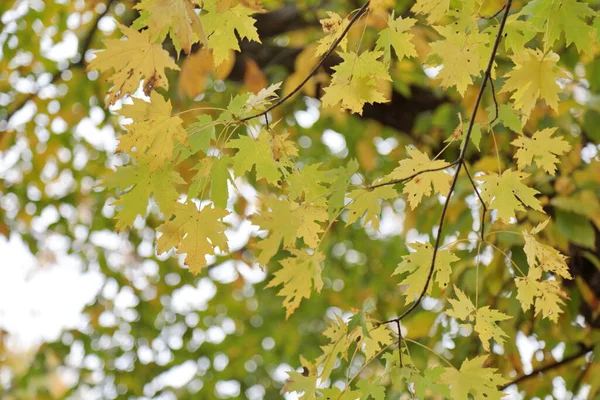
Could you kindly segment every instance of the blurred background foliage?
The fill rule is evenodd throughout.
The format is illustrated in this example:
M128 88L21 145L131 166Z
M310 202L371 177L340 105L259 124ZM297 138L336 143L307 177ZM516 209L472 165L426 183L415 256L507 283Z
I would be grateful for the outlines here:
M122 128L119 120L103 103L108 84L98 73L84 71L95 49L103 48L102 39L117 37L116 22L128 25L136 18L135 1L107 0L9 0L0 2L0 233L5 247L22 240L34 258L31 274L65 267L65 262L82 273L92 273L98 283L87 304L81 303L79 322L54 335L35 332L40 339L24 344L0 315L0 399L226 398L277 399L288 370L299 368L299 353L310 359L317 356L328 317L361 308L366 299L373 299L380 319L392 317L405 307L395 280L388 278L407 250L405 242L431 236L442 207L434 196L412 212L401 199L384 204L381 231L335 223L328 240L323 292L306 300L287 322L276 289L264 289L272 269L263 271L253 262L251 234L239 239L230 257L217 256L199 277L189 273L175 256L156 256L153 245L161 218L151 204L147 218L138 218L132 231L118 233L112 220L114 195L96 186L123 158L114 152ZM600 395L600 359L583 355L600 341L600 160L600 48L597 44L583 55L561 43L556 49L570 78L564 80L559 113L537 106L524 131L557 126L574 149L561 160L556 177L533 171L529 184L541 192L545 212L555 217L542 239L570 257L568 262L574 281L565 282L570 300L557 325L523 311L514 296L513 278L505 256L487 248L488 260L481 277L480 304L489 304L514 317L500 325L511 337L503 348L495 347L489 360L510 380L575 354L573 360L518 384L525 397L596 398ZM435 31L419 26L414 30L419 57L395 63L392 82L385 89L391 102L365 107L363 117L319 108L318 98L339 58L333 56L296 98L274 112L281 125L300 146L300 159L336 167L358 159L362 179L369 181L392 170L411 144L430 154L438 154L458 124L458 112L471 109L478 87L471 87L463 99L453 90L443 91L422 65ZM195 48L190 56L177 58L182 72L170 71L169 95L175 112L197 106L225 107L234 94L259 90L272 82L284 81L284 92L292 89L314 64L315 42L323 35L319 22L328 10L347 16L360 2L263 0L265 12L255 15L262 44L241 42L241 51L216 71L207 55ZM426 299L421 309L403 322L411 339L420 341L457 364L480 353L479 342L446 318L440 301ZM450 206L445 233L468 238L479 230L479 206L468 182L460 180L454 200ZM494 138L484 133L480 153L470 148L468 163L479 170L512 164L514 132L497 125ZM387 9L361 20L349 33L350 45L371 46L387 18ZM472 247L457 252L462 260L454 269L455 283L472 296L475 276ZM524 271L528 271L520 236L499 234L492 238ZM249 181L233 201L233 208L241 217L251 205L254 187L262 183ZM424 368L433 355L415 345L410 353L417 366ZM530 227L544 220L544 215L533 211L518 215L521 226ZM385 1L400 15L408 15L412 0ZM77 280L55 287L55 296L67 296L78 290ZM504 2L489 0L481 14L492 15ZM499 57L497 76L500 81L511 60ZM183 162L179 172L189 182L194 164ZM14 260L2 258L0 269L16 268ZM443 153L446 160L456 159L458 146ZM195 121L194 113L182 114L186 124ZM336 369L333 380L345 377L345 369ZM374 375L381 366L373 365L365 373ZM495 229L518 229L495 222ZM167 40L165 46L175 58L174 48ZM517 343L528 342L529 355ZM480 124L488 120L486 113L479 113ZM597 11L600 2L587 2ZM515 1L515 10L527 2ZM46 299L31 298L32 305ZM486 96L485 108L494 103Z

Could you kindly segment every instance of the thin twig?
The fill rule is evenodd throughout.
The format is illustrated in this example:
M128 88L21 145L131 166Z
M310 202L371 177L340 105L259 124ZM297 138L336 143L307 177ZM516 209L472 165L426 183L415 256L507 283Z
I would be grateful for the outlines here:
M500 387L500 390L503 390L509 387L509 386L517 384L535 377L543 373L548 371L562 366L576 360L581 357L593 350L593 346L585 346L578 352L557 362L546 365L537 369L526 375L523 375L511 381Z
M493 19L497 17L506 7L506 5L505 3L497 12L492 15L488 17L484 16L481 16L481 18L486 19Z
M485 239L484 235L485 225L485 218L487 211L487 207L478 190L477 186L476 186L472 177L468 170L466 165L464 165L464 169L469 180L482 206L483 211L482 214L481 224L480 231L481 240L483 241Z
M488 74L488 79L492 93L494 105L495 107L495 117L491 120L489 124L490 126L498 119L499 115L499 107L496 95L495 86L493 81L490 74L489 76Z
M435 263L440 245L446 215L451 198L456 186L460 172L461 167L463 167L466 153L471 137L476 116L493 67L495 58L512 4L512 0L507 0L504 8L505 12L499 27L482 83L477 96L473 109L467 132L456 163L458 165L456 173L453 178L450 189L443 206L434 247L432 259L425 284L416 301L410 306L399 316L383 323L388 323L401 320L417 308L427 291L432 278L435 267Z
M436 168L423 170L415 173L407 177L400 179L393 180L373 185L367 186L366 189L368 190L372 190L379 187L398 184L407 182L407 181L411 180L420 175L427 172L434 172L443 170L451 167L459 163L458 160L445 166Z
M402 348L402 339L401 324L399 320L395 322L396 323L398 331L398 344L399 358L399 362L400 368L403 368Z
M297 93L318 71L325 61L335 50L339 44L345 37L351 28L358 20L367 9L371 0L367 0L363 5L356 13L349 22L348 24L341 34L334 42L331 46L309 73L292 91L267 108L263 111L240 119L238 122L242 123L262 116L266 116L269 112L283 104Z

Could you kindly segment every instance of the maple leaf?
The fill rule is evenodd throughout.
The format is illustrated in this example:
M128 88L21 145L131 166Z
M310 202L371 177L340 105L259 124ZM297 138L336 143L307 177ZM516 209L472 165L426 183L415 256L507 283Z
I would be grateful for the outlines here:
M511 58L516 67L504 76L507 78L504 85L499 93L514 92L511 96L515 103L516 108L520 110L528 118L537 101L540 98L544 99L547 105L556 111L558 108L558 95L560 88L556 79L567 77L558 67L559 56L553 52L544 53L540 50L526 49L524 51L515 55Z
M338 361L346 358L345 350L347 350L350 344L354 339L360 330L357 328L351 332L354 334L349 334L347 325L341 317L337 314L335 314L335 319L330 319L328 328L322 334L329 339L329 343L321 347L323 354L317 358L317 363L321 365L322 370L319 377L322 382L329 378L331 372Z
M453 299L449 298L448 302L452 305L453 309L447 310L446 313L449 316L462 320L468 320L472 314L476 311L476 309L472 302L465 293L455 286L454 287L454 291L458 299Z
M219 221L230 213L223 209L206 206L200 210L191 202L186 204L175 203L174 212L175 217L159 226L157 230L162 233L157 242L157 252L160 254L167 251L173 247L177 248L177 254L187 254L185 263L193 274L198 274L207 263L205 259L207 255L215 254L215 246L222 251L228 251L227 238L225 234L226 225Z
M519 14L510 15L507 20L504 31L505 35L502 41L507 51L510 50L515 54L525 48L525 45L535 37L539 30L530 20L519 20Z
M430 23L434 23L438 21L444 17L449 10L450 6L450 0L417 0L411 9L411 11L417 14L423 14L428 15L426 20Z
M497 322L505 320L511 319L512 317L494 309L490 309L489 306L485 306L476 310L475 315L475 323L474 330L478 333L484 349L489 352L490 350L490 345L489 343L492 338L500 345L504 344L505 337L507 337L506 333L497 325Z
M276 92L281 86L282 82L278 82L270 85L269 87L261 89L258 93L254 94L250 94L245 104L245 108L246 108L248 112L253 112L255 113L264 111L268 107L279 97Z
M122 116L133 119L133 122L127 125L128 134L120 137L118 150L128 152L136 159L144 158L148 160L151 169L160 168L165 162L173 157L175 146L177 142L188 146L188 135L183 127L181 118L171 115L172 108L170 100L166 100L156 92L151 92L150 103L140 99L133 99L133 104L125 106L121 112ZM134 147L137 151L133 152Z
M324 107L330 107L340 103L342 108L361 115L364 103L386 102L385 96L380 92L376 81L380 79L391 81L391 78L384 63L378 60L384 53L380 51L365 51L359 55L351 52L344 52L340 53L343 61L333 68L335 72L332 77L332 81L328 87L324 88L325 93L321 99Z
M566 279L572 279L568 266L566 262L567 257L560 253L559 251L552 247L538 242L534 237L533 231L529 234L523 231L523 235L525 242L524 251L527 257L527 261L530 267L539 267L545 271L558 275Z
M256 20L250 16L256 11L240 3L230 7L225 6L219 7L219 0L203 0L204 7L203 10L207 13L200 16L201 21L207 35L208 47L213 50L215 66L218 66L228 58L230 50L240 51L237 34L239 35L240 39L247 39L251 41L261 42L254 24Z
M203 199L210 198L217 208L226 208L228 197L228 187L227 183L230 178L228 167L229 167L231 159L226 156L217 157L211 156L201 159L194 169L198 170L197 174L193 177L193 182L190 186L188 197L194 198L199 197ZM208 194L207 191L208 187L210 188ZM204 195L209 194L209 196Z
M330 219L336 218L338 214L344 207L344 203L349 182L351 178L358 170L358 162L355 160L351 160L347 165L330 171L331 177L330 195L328 203L328 212Z
M385 386L375 383L370 382L366 379L362 379L357 382L356 386L362 394L359 400L367 400L370 398L374 400L385 400Z
M270 141L270 135L266 130L262 130L256 139L246 135L242 135L237 139L230 140L225 147L237 149L237 153L232 157L233 169L237 176L241 176L255 168L257 179L264 179L269 183L277 185L281 175L278 164L273 157Z
M453 400L467 400L471 398L469 395L476 399L499 400L506 395L496 387L509 382L500 375L496 373L496 369L483 367L485 360L487 356L483 355L470 360L465 358L459 370L448 367L440 377L440 381L450 385L450 395Z
M407 297L406 301L409 303L414 301L421 293L424 289L432 262L434 249L431 244L415 242L407 245L415 251L403 257L403 261L398 266L392 275L404 274L408 272L408 275L398 285L409 285L403 295ZM458 261L458 258L448 250L441 250L437 252L432 279L437 283L440 288L445 289L450 281L450 277L452 270L451 263ZM429 285L426 293L431 293L432 285Z
M282 392L294 392L294 391L299 393L304 392L304 395L299 398L312 399L316 399L316 392L317 382L318 376L314 375L304 376L303 373L295 371L287 371L289 378L282 389Z
M355 400L362 397L362 393L357 391L349 390L345 390L343 391L337 387L332 387L334 388L322 389L320 390L323 399L348 400Z
M449 388L445 385L439 383L441 374L444 372L444 368L438 365L434 367L429 367L424 370L422 375L419 373L415 373L411 375L411 379L414 384L414 391L419 399L426 399L425 392L428 390L446 398L450 396Z
M192 44L202 40L205 47L206 45L205 41L206 37L202 25L198 16L194 11L195 3L200 5L200 1L186 0L144 0L134 6L134 8L140 11L140 16L134 22L132 27L137 30L147 27L149 32L151 41L162 43L168 32L178 54L182 49L189 55Z
M448 88L455 85L458 91L462 96L466 91L467 87L473 83L472 76L479 76L486 67L489 55L490 34L473 31L468 32L457 30L452 26L438 26L434 28L446 39L437 41L431 44L432 53L428 59L430 65L441 65L442 67L437 76L441 81L443 87Z
M321 19L320 22L326 36L319 40L315 55L318 57L324 54L329 50L336 40L338 40L349 23L349 20L345 18L341 18L339 14L329 11L327 11L328 18ZM347 36L345 36L338 45L343 51L346 51L347 41Z
M391 335L391 332L387 326L388 325L381 325L374 329L373 323L367 322L367 328L369 332L369 336L362 336L362 344L363 342L365 355L367 360L371 360L378 355L382 348L386 347L392 343L393 339Z
M413 57L418 56L414 45L411 41L413 37L412 33L408 32L413 25L416 23L416 19L399 17L395 20L393 13L388 16L388 26L379 32L379 37L376 43L376 48L384 51L384 59L386 63L390 61L391 57L391 48L393 48L398 59L401 60L405 57Z
M280 261L282 268L274 273L274 276L268 284L266 288L282 285L282 289L277 294L285 297L283 304L286 309L286 319L298 308L302 300L310 298L313 289L319 293L323 286L323 282L321 278L321 264L325 258L324 254L317 252L310 254L304 250L289 249L293 256Z
M596 12L590 8L588 4L574 0L558 0L554 1L542 0L534 0L527 3L525 7L521 10L520 15L531 15L530 21L541 31L544 32L545 49L547 50L552 47L554 43L560 39L562 33L564 33L567 46L574 43L579 52L590 50L593 42L594 28L586 23L585 19L596 15Z
M523 311L527 311L535 303L535 317L541 313L543 317L557 323L560 314L565 303L563 299L569 297L560 288L559 282L554 280L541 280L542 269L533 265L529 270L527 277L519 277L514 280L517 288L517 298L521 304Z
M519 147L515 155L517 160L519 169L522 169L534 162L548 173L554 176L556 171L556 165L559 161L557 156L567 153L571 147L562 137L551 137L558 128L548 128L534 133L532 138L521 135L510 144Z
M493 173L483 176L477 176L474 180L483 181L481 196L488 203L491 208L496 209L498 218L508 222L515 217L515 211L525 211L524 205L530 207L537 211L544 212L540 202L535 196L538 191L525 185L521 181L530 175L521 171L505 170L501 176L497 174Z
M451 176L442 170L439 171L425 172L413 178L404 185L403 191L408 197L409 204L412 210L422 201L423 196L429 196L433 193L438 193L446 196L450 189ZM450 164L443 160L430 160L427 154L422 152L415 148L407 147L407 154L409 158L401 160L398 167L385 177L385 180L403 180L419 172L431 169L443 168L450 165Z
M114 85L108 92L108 101L107 106L114 104L117 100L134 92L138 89L141 80L143 83L143 91L147 96L155 88L159 87L168 88L168 82L165 72L165 68L180 70L170 57L168 52L163 49L160 44L152 42L147 31L138 32L134 29L118 24L119 28L127 40L108 39L104 41L106 50L96 52L95 57L88 66L86 70L98 70L102 72L114 69L115 73L107 79Z
M398 196L397 192L390 186L383 186L373 189L358 189L354 190L348 194L348 197L353 200L347 207L348 213L346 226L351 225L365 214L364 224L371 222L372 228L379 230L379 215L381 211L380 199L388 199L397 198Z
M289 133L281 133L277 134L273 134L271 138L271 148L274 160L282 165L282 166L290 168L294 166L293 157L298 156L298 150L296 146L295 142L288 139Z
M145 215L149 196L153 194L160 208L166 219L170 217L179 195L175 185L181 185L186 183L177 172L166 166L152 171L147 162L142 161L134 165L120 167L113 173L109 175L103 180L102 185L110 189L118 188L122 191L132 188L121 196L112 205L122 208L116 212L116 228L120 230L131 227L138 214Z
M302 238L307 245L313 249L317 247L319 240L318 234L322 232L322 228L316 221L326 221L328 216L324 207L307 204L298 205L297 203L283 198L267 197L263 199L265 211L253 218L253 222L261 228L270 231L269 236L258 243L257 248L262 251L258 258L259 263L266 264L275 254L282 243L285 248L295 247L296 238Z
M329 171L325 171L319 170L322 164L321 162L307 165L299 171L290 174L287 179L289 197L294 200L297 200L303 197L304 201L317 204L323 205L327 202L325 196L328 191L324 185L330 184L331 182Z

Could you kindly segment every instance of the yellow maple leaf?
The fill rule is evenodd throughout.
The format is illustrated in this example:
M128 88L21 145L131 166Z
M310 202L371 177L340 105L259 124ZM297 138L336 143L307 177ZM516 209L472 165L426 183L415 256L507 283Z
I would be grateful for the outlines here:
M384 53L380 51L365 51L359 55L351 52L339 53L343 60L340 64L334 67L335 72L333 75L330 85L324 89L324 94L321 100L324 107L330 107L340 103L342 108L354 113L362 114L362 110L365 103L386 102L388 101L379 89L378 82L382 80L392 81L388 72L387 67L383 62L378 60Z
M171 115L172 108L170 100L166 100L156 92L151 92L150 103L140 99L133 99L133 104L125 106L121 112L122 116L133 119L133 122L127 125L128 134L121 136L119 141L118 150L130 153L136 159L146 159L152 169L157 169L164 165L165 161L170 160L174 154L174 149L177 142L188 146L188 135L183 127L181 118Z
M544 212L540 202L535 196L538 191L525 185L521 181L530 175L519 171L507 170L501 175L493 173L483 176L476 177L475 179L483 182L481 195L484 201L493 209L497 210L497 217L509 223L510 219L515 217L515 211L525 211L524 205L530 207L537 211Z
M458 287L454 286L454 291L458 299L453 299L449 298L448 301L452 306L453 308L446 311L446 315L462 320L468 320L471 315L473 314L476 309L472 302L463 291L461 291Z
M222 251L228 251L227 238L225 234L226 225L219 220L230 214L227 210L206 206L199 211L192 202L186 204L176 203L174 210L174 218L159 226L157 230L162 233L157 242L157 253L163 253L173 247L177 248L177 254L187 254L185 263L193 274L198 274L207 263L205 259L207 255L215 254L215 247Z
M521 135L510 144L519 147L515 155L517 160L519 169L522 169L534 162L548 173L554 176L556 171L556 165L559 161L557 156L564 154L570 150L571 146L561 137L551 137L558 128L549 128L535 132L531 138Z
M541 280L542 268L534 266L529 269L527 277L519 277L514 280L517 288L517 299L521 304L523 311L527 311L535 302L535 316L541 313L543 317L557 323L560 314L565 303L563 299L568 298L567 294L561 290L559 282L554 280Z
M367 360L370 360L377 356L383 348L388 346L394 341L390 330L387 325L381 325L375 328L372 322L367 322L366 326L370 336L363 336L361 341L363 345L365 354Z
M148 96L153 88L161 87L168 88L168 82L165 72L166 68L179 70L178 66L173 62L168 53L158 44L151 41L148 31L138 32L134 29L119 24L118 26L122 33L127 36L127 40L105 39L106 50L96 52L95 57L88 66L87 70L98 70L102 72L114 69L115 73L107 79L114 85L108 92L108 101L107 106L113 104L119 99L136 91L143 80L143 91Z
M423 14L428 15L427 20L430 24L438 21L442 18L448 13L450 6L450 0L417 0L411 9L411 11L417 14Z
M371 222L372 227L375 229L379 229L379 215L381 211L380 199L390 199L398 197L397 192L390 186L383 186L372 190L366 189L356 189L349 193L348 197L353 200L347 207L348 215L346 225L348 226L356 221L364 215L365 215L364 224Z
M398 285L408 285L407 290L403 293L408 303L413 302L420 294L425 286L433 258L433 246L428 243L420 243L417 242L408 244L409 247L415 250L415 251L404 257L402 262L398 266L392 275L404 274L408 272L408 275ZM437 254L433 273L432 280L436 282L441 289L445 289L450 281L451 270L451 264L459 259L448 250L439 250ZM432 285L430 284L426 293L431 293Z
M438 193L445 196L449 191L452 177L441 169L440 171L425 172L405 183L403 191L408 197L409 204L412 210L422 201L423 196L429 196L433 193ZM450 164L443 160L430 160L428 155L415 148L407 147L407 154L409 158L401 160L398 165L390 174L385 177L385 180L403 180L419 172L431 169L435 169L444 168Z
M486 67L490 51L489 49L491 37L489 34L476 31L465 32L460 30L458 31L451 25L446 26L438 26L434 28L446 39L437 41L431 44L432 53L428 59L428 65L442 66L437 78L441 79L441 83L444 88L455 86L460 94L464 95L468 86L473 83L472 76L479 76Z
M183 49L189 55L192 44L202 40L204 46L206 46L206 36L203 30L202 25L198 16L194 11L195 3L200 5L200 1L182 0L143 0L133 7L140 11L140 17L134 21L133 26L136 29L147 27L150 35L150 40L154 42L162 43L168 32L178 53Z
M498 386L502 385L509 382L496 372L496 368L483 368L487 355L475 357L471 360L465 358L459 370L453 367L448 367L444 368L445 372L440 377L440 382L450 385L450 390L451 398L457 400L466 400L470 398L478 399L499 400L506 396L502 391L498 390Z
M282 268L275 272L273 279L267 284L266 288L282 285L283 286L277 294L285 297L283 304L286 309L286 319L298 308L302 300L310 298L313 289L320 293L323 286L323 282L321 278L321 264L325 258L324 254L317 252L310 254L305 250L289 249L293 256L279 261L282 266Z
M246 39L260 43L260 39L256 28L254 25L255 19L250 16L256 12L242 3L234 4L225 4L225 2L214 0L203 0L203 13L200 17L201 21L206 33L208 42L208 47L213 51L215 66L218 66L229 58L230 50L240 51L237 33L240 39Z
M341 18L339 14L329 11L327 11L328 18L321 19L320 22L326 36L319 40L316 50L316 56L320 56L326 53L331 47L335 41L339 39L344 30L349 25L349 20L345 18ZM347 40L347 36L345 36L338 45L343 51L346 51Z
M556 111L558 108L558 95L560 88L556 80L567 76L556 66L559 59L559 55L551 51L544 54L541 50L526 49L510 58L515 64L515 68L504 76L507 78L500 92L514 92L511 96L515 103L515 107L523 112L522 113L528 118L538 99L544 99L547 105Z
M553 273L566 279L572 279L566 261L567 257L562 254L557 250L550 246L538 242L533 235L535 231L533 229L531 233L523 232L525 243L524 250L530 268L535 267L539 267L544 271Z

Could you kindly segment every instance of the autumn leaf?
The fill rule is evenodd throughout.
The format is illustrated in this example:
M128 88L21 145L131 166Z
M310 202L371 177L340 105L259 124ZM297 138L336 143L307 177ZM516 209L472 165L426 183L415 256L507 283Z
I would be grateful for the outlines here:
M328 17L320 20L321 25L326 36L319 40L315 55L320 56L324 54L329 50L336 40L338 40L349 23L349 20L345 18L341 18L340 15L334 12L328 11L327 13ZM345 36L338 45L343 51L346 51L347 41L347 36Z
M393 13L389 15L388 21L388 27L379 32L379 37L376 44L376 48L384 51L384 58L386 62L389 62L391 58L391 49L393 48L397 58L401 60L406 57L413 57L417 56L416 48L412 42L413 34L409 32L410 28L414 26L416 19L399 17L394 19Z
M242 135L237 139L233 139L228 142L226 147L238 150L236 154L232 157L233 169L237 176L241 176L255 168L257 179L264 179L269 183L277 185L281 175L278 164L273 157L270 141L269 134L266 130L262 130L256 139L246 135Z
M528 117L539 99L545 100L546 104L556 111L558 108L558 95L560 88L556 79L567 77L558 67L559 56L553 52L544 53L540 50L526 49L510 58L515 64L515 68L505 75L507 79L499 93L514 92L511 96L515 103L515 107Z
M544 212L540 202L535 196L538 191L522 183L522 180L529 176L529 174L517 171L507 170L500 175L493 173L487 175L475 177L475 180L483 181L481 195L484 201L493 209L497 210L497 217L509 223L511 219L515 217L515 211L526 211L525 206L530 207L537 211Z
M437 171L425 172L411 179L404 184L403 192L408 196L409 205L413 210L421 201L424 196L429 196L433 193L438 193L443 195L447 195L450 189L450 184L452 177L443 170L444 166L449 168L450 164L443 160L432 160L424 153L415 148L407 147L407 154L409 158L404 159L399 162L399 166L395 168L392 172L385 177L384 181L391 180L404 180L420 172L433 169L440 169Z
M127 40L105 39L106 50L96 52L95 57L88 66L87 70L98 70L102 72L114 69L114 73L107 80L114 85L108 92L108 98L107 107L123 97L131 94L137 90L142 80L143 92L149 96L152 90L159 87L168 88L168 82L164 69L180 70L178 66L173 62L168 53L160 45L152 41L147 31L138 32L134 29L119 24L118 26L123 35L127 36Z
M175 203L174 212L175 217L159 226L157 230L162 234L157 241L157 250L159 254L167 251L174 246L179 254L186 254L185 263L193 274L198 274L203 267L207 265L206 256L214 254L217 247L222 251L228 251L227 238L225 234L226 225L219 221L229 214L227 210L206 206L200 210L191 202L185 204Z
M508 382L501 375L496 373L496 369L483 367L485 361L488 356L479 356L471 360L465 359L459 369L447 367L444 372L440 377L441 382L450 385L450 394L453 400L470 400L470 395L477 399L485 398L488 400L501 400L506 395L501 391L497 387Z
M531 269L532 268L539 267L543 270L554 274L566 279L572 279L566 260L567 258L556 249L548 245L543 244L537 241L533 235L536 231L535 229L528 233L523 231L523 235L525 242L524 251L527 257L527 261Z
M411 9L411 11L417 14L423 14L427 15L427 21L430 23L434 23L438 21L444 17L449 10L450 6L450 0L417 0Z
M364 215L365 217L364 224L371 222L372 227L375 229L379 229L379 217L381 210L380 200L396 198L398 195L396 191L390 186L384 186L373 189L357 189L350 192L347 196L353 201L347 206L348 214L346 224L347 226L352 224Z
M536 163L538 167L542 168L551 175L555 175L556 171L556 165L559 161L558 156L567 153L571 147L562 137L551 137L556 132L557 128L549 128L535 132L531 138L521 135L510 144L519 148L515 155L520 170L531 164Z
M555 280L541 280L542 274L542 268L531 265L527 277L516 277L515 282L517 289L517 298L521 304L523 311L527 311L533 305L535 305L535 316L542 314L543 318L547 318L553 322L557 322L560 314L562 313L562 308L565 304L564 299L569 297L561 290L559 282Z
M214 62L216 67L227 60L230 50L240 51L237 34L242 39L246 39L260 43L256 27L254 25L255 19L250 16L256 11L240 3L226 8L223 4L219 9L218 0L203 0L203 12L200 17L203 26L208 40L208 47L213 51L214 57Z
M283 285L282 289L278 293L279 296L285 296L283 304L286 309L286 319L298 308L302 300L310 298L312 291L320 292L323 286L323 282L321 278L321 264L325 259L325 255L319 252L308 253L306 250L290 249L292 256L280 261L282 268L275 272L273 277L266 287L267 288Z
M201 2L196 0L143 0L133 7L140 11L140 16L134 22L132 27L137 30L147 27L150 34L150 40L154 42L163 42L168 32L178 53L182 50L189 55L192 44L202 41L204 46L206 46L206 36L203 30L202 25L198 16L194 10L195 4L201 5Z
M152 170L159 168L168 160L173 158L176 142L188 146L188 135L183 127L181 118L171 115L172 108L171 103L156 92L151 92L150 103L140 99L133 99L133 104L124 106L120 114L126 118L130 118L134 121L127 125L128 134L121 136L119 143L118 150L131 153L136 159L147 159Z
M407 245L415 251L403 257L403 261L398 266L392 275L400 275L409 274L398 284L408 286L403 295L406 296L406 301L409 303L413 302L421 293L425 287L433 259L433 254L434 250L432 244L415 242ZM436 282L441 289L445 289L450 281L450 277L452 270L450 265L460 259L448 250L438 250L432 277L432 282ZM426 293L431 293L432 285L429 284Z

